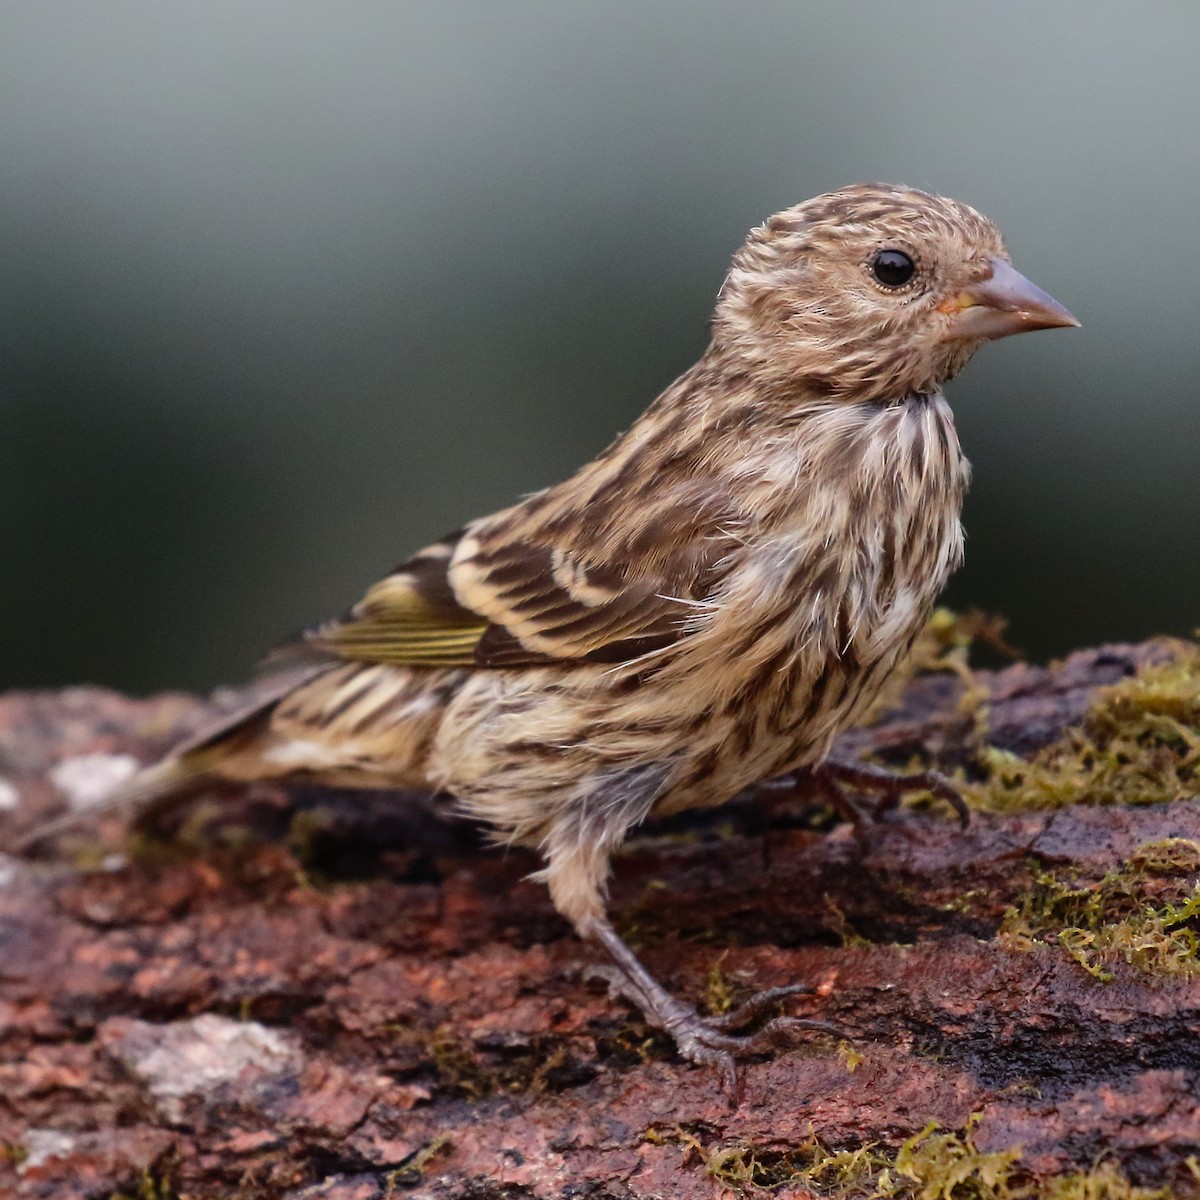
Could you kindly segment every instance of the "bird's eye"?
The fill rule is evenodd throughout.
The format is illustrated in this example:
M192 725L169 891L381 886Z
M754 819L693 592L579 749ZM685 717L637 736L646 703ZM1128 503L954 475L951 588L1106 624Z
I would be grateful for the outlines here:
M899 288L911 281L916 269L913 259L905 252L894 249L882 249L876 252L871 262L871 271L877 281L888 288Z

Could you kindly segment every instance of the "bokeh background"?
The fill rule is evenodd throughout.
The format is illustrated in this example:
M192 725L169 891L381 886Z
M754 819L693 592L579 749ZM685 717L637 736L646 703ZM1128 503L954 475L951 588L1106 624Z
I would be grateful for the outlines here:
M1039 658L1098 640L1190 631L1200 622L1196 214L1200 198L1200 7L1189 3L764 3L418 2L178 4L7 0L0 9L0 688L98 682L136 691L237 681L279 636L341 608L409 551L469 518L561 477L599 449L704 348L713 297L744 231L773 211L835 186L866 179L902 180L972 201L1005 229L1017 266L1076 312L1085 328L988 346L949 391L977 477L968 505L968 561L947 599L1007 614L1012 640Z

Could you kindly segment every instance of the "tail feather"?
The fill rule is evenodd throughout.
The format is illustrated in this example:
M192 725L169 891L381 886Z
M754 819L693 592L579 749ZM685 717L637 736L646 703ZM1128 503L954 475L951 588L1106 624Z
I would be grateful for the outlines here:
M136 811L138 824L153 823L209 784L222 778L239 776L221 769L225 763L261 736L275 707L289 691L319 674L322 668L308 667L304 670L281 673L250 687L245 703L210 723L160 761L146 767L97 804L73 810L35 827L12 845L13 853L26 853L42 841L93 817L117 811Z
M121 811L136 811L140 820L153 819L165 815L176 805L184 802L214 777L211 764L195 761L200 755L172 756L144 768L98 803L72 810L36 826L13 844L12 852L19 854L28 853L43 841L95 817Z

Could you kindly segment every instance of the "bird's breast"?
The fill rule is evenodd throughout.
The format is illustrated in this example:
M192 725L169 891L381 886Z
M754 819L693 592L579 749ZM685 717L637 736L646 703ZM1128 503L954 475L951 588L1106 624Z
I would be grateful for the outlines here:
M781 769L824 754L835 736L868 707L928 619L936 597L962 558L961 505L968 477L947 404L938 396L917 404L850 414L837 413L796 450L806 469L793 473L790 493L760 492L755 502L767 515L748 538L680 666L751 773Z

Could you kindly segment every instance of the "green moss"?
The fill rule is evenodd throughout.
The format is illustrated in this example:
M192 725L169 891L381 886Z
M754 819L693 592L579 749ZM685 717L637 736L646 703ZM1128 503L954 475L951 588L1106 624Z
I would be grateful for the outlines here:
M981 1117L976 1113L961 1132L943 1131L932 1123L894 1150L874 1144L833 1150L812 1136L796 1148L756 1147L743 1144L719 1145L706 1140L704 1127L647 1130L643 1139L659 1144L672 1143L683 1146L686 1158L734 1195L746 1198L773 1194L809 1194L834 1200L1169 1200L1173 1194L1169 1187L1153 1189L1133 1185L1113 1162L1101 1162L1089 1171L1038 1179L1021 1166L1021 1150L981 1151L973 1138Z
M844 912L832 897L827 894L823 898L823 911L821 923L827 930L837 936L843 948L848 949L864 947L871 945L870 941L857 931Z
M428 1052L437 1073L440 1086L452 1093L471 1098L479 1098L501 1089L501 1081L496 1076L473 1051L473 1047L450 1027L442 1026L434 1032L428 1043Z
M988 776L982 784L963 787L971 807L996 812L1054 808L1072 804L1116 805L1164 803L1200 792L1200 645L1181 642L1172 661L1145 668L1127 680L1099 690L1081 726L1067 731L1030 760L987 746L978 757Z
M750 1146L743 1144L721 1145L704 1142L705 1129L678 1126L665 1130L649 1129L643 1135L643 1139L658 1144L674 1143L684 1147L685 1161L699 1165L707 1175L739 1196L752 1196L783 1187L805 1186L824 1195L868 1196L873 1194L869 1187L887 1161L869 1145L853 1150L829 1151L812 1137L799 1147L784 1149Z
M990 905L991 895L987 889L967 889L951 900L939 906L941 911L948 913L957 913L967 915L972 915L987 911Z
M28 1158L28 1150L18 1142L0 1142L0 1159L15 1167L19 1167Z
M1003 638L1004 621L979 613L957 614L941 608L935 612L906 663L892 678L872 713L880 713L896 705L912 676L924 672L951 672L965 684L958 708L972 724L978 764L987 776L982 783L959 783L968 804L979 810L1001 812L1056 808L1071 804L1151 804L1174 800L1200 792L1200 643L1177 641L1170 661L1141 669L1134 677L1098 691L1084 721L1028 760L988 745L989 696L968 662L973 649L982 644L1008 657L1020 657Z
M1179 1200L1182 1194L1167 1186L1156 1188L1139 1187L1131 1183L1113 1162L1105 1161L1088 1173L1078 1173L1047 1180L1036 1194L1038 1200ZM1194 1195L1194 1189L1189 1189L1188 1195Z
M1200 845L1187 839L1173 838L1142 845L1126 864L1095 881L1081 881L1077 875L1037 871L1033 887L1005 915L999 935L1011 945L1024 949L1038 942L1056 944L1096 978L1107 982L1113 978L1112 967L1122 962L1140 973L1162 976L1200 975L1200 883L1194 879L1200 867Z
M975 1116L962 1133L940 1132L933 1122L901 1146L893 1166L885 1171L878 1182L877 1194L884 1196L912 1197L916 1200L987 1200L1028 1195L1017 1169L1021 1151L980 1152L974 1144L973 1132L979 1121Z
M737 993L737 985L725 973L722 965L726 954L722 954L710 968L702 1001L705 1011L715 1016L729 1012L734 1007L734 1000Z
M865 1059L865 1055L848 1041L842 1039L837 1046L837 1051L846 1067L847 1073L853 1074Z
M178 1151L172 1148L151 1164L141 1170L132 1186L132 1190L121 1190L111 1193L109 1200L179 1200L179 1193L176 1188L174 1179L179 1163Z
M398 1190L407 1190L420 1182L424 1175L426 1168L432 1160L451 1148L453 1144L448 1137L438 1136L407 1159L402 1166L387 1174L385 1184L385 1196L389 1197L398 1194Z
M516 1045L482 1049L449 1026L440 1026L428 1039L426 1050L438 1076L438 1087L445 1092L468 1099L476 1099L495 1094L539 1093L557 1088L578 1076L578 1069L571 1059L569 1043L560 1038L538 1037Z

